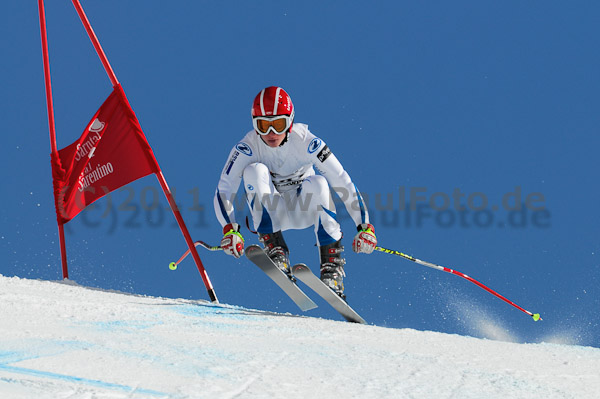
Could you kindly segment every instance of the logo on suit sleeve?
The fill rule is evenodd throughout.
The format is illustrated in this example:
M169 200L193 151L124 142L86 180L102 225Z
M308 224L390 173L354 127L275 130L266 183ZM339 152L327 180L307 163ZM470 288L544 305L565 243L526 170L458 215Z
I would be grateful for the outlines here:
M248 156L252 156L253 153L251 147L247 144L243 142L239 142L235 147L239 152Z
M311 154L312 154L318 150L322 143L321 139L317 138L314 138L310 143L308 147L308 153Z
M329 146L325 145L322 150L318 153L317 158L322 162L324 162L331 154L331 150L327 147Z
M226 175L230 175L229 174L232 168L240 153L239 151L235 151L232 155L226 166L224 171Z

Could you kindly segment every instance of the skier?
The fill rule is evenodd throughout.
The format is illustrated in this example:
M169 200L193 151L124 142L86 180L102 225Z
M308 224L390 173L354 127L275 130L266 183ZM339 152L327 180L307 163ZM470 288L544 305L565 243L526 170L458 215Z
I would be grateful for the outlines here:
M313 226L320 255L320 279L345 300L343 280L345 259L342 254L343 248L341 244L342 232L336 217L336 210L330 194L330 186L337 192L358 229L352 245L354 252L371 254L378 243L361 195L340 163L322 139L313 135L305 124L294 123L294 109L290 96L280 87L271 86L264 89L255 97L251 111L253 128L231 151L220 178L214 198L216 216L223 227L223 236L221 243L224 252L237 258L242 257L244 250L244 239L234 218L234 197L243 178L247 202L251 212L253 223L267 254L279 268L292 278L289 257L289 250L281 232L291 229L303 229Z

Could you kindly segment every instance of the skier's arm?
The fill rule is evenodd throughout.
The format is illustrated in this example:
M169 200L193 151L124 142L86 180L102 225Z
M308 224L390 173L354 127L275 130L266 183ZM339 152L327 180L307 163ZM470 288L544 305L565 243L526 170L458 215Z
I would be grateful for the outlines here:
M357 226L369 223L369 217L367 208L360 193L348 174L344 169L339 161L323 141L323 143L314 154L313 163L315 167L327 180L329 184L343 202L349 214Z
M216 190L213 202L216 216L219 222L223 227L228 224L235 223L235 216L234 201L241 178L227 179L222 178L219 183Z
M353 240L352 247L354 252L371 254L378 243L375 235L374 228L369 222L369 215L362 197L360 193L339 161L323 143L324 149L317 158L321 165L315 164L320 173L326 177L331 187L343 201L348 212L353 219L357 227L357 233Z
M252 149L244 150L251 147L245 143L238 143L231 151L220 177L215 194L213 203L216 216L222 227L235 223L235 213L234 204L238 189L242 179L244 169L251 163L255 161ZM239 150L240 144L243 144L247 147L242 147L243 152Z

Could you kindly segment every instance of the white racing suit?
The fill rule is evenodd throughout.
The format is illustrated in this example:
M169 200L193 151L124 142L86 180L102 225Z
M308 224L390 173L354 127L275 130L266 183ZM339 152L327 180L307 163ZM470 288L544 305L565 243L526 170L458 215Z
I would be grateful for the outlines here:
M217 217L222 226L236 222L234 218L234 199L243 178L247 202L251 211L255 230L262 234L293 229L303 229L313 226L318 245L322 246L338 241L342 236L340 226L336 219L336 210L330 192L330 186L342 200L349 214L357 225L369 222L368 213L361 195L338 160L323 141L311 133L305 124L294 123L286 141L277 148L269 147L253 129L232 149L220 178L214 198L214 206ZM315 174L315 168L320 174Z

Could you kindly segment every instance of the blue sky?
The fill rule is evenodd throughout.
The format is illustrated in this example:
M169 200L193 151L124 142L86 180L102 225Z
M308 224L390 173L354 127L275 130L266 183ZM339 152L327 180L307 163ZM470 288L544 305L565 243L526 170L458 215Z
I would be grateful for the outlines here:
M366 194L380 244L467 273L527 309L542 314L544 322L539 324L465 280L383 254L357 255L347 250L346 287L349 301L366 320L377 325L485 336L483 325L494 325L523 343L563 336L569 342L599 346L599 232L598 145L600 71L600 6L591 1L568 6L561 2L376 2L233 2L83 1L84 8L144 130L169 183L174 189L193 237L218 244L222 231L212 211L212 195L229 150L251 127L250 108L253 97L266 85L281 85L292 95L297 118L328 143L362 192ZM33 1L2 4L2 118L3 124L0 274L54 280L61 278L49 157L49 145L37 7ZM186 248L154 177L146 177L101 201L67 225L67 245L71 278L80 284L158 296L208 299L202 281L190 258L174 273L166 266ZM112 88L70 1L46 3L54 103L59 149L75 141ZM268 310L298 313L293 304L246 259L234 260L219 253L200 253L221 302ZM293 262L306 262L316 271L318 258L311 230L286 234ZM502 205L504 195L511 206L519 189L521 200L534 193L538 213L528 207L512 212ZM400 189L425 197L415 211L400 210ZM457 191L467 212L434 210ZM338 208L348 250L355 230L344 209ZM337 318L323 303L308 315ZM258 240L246 231L247 244ZM485 196L488 206L475 211Z

